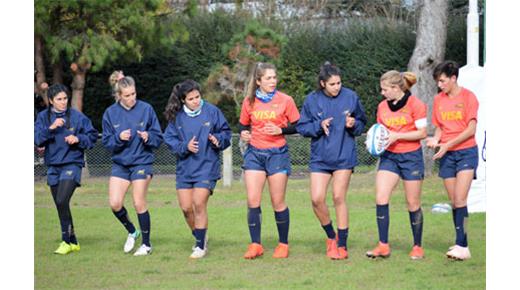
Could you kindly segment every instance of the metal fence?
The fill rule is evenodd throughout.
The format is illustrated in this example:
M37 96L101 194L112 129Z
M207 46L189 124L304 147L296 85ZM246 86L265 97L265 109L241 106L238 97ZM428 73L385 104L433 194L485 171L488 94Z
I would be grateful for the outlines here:
M310 156L310 138L305 138L296 134L287 136L288 145L292 163L292 173L291 178L307 178L309 173L308 167ZM109 151L103 147L99 139L94 148L86 151L85 154L86 166L83 171L83 178L96 177L103 177L110 176L112 163ZM155 152L154 175L175 175L176 165L176 157L164 143ZM365 173L375 170L377 159L369 154L365 148L364 141L367 136L363 135L356 138L359 165L355 169L357 173ZM231 145L232 157L232 164L233 180L239 180L242 172L241 167L243 160L239 144L239 134L233 134ZM34 158L34 172L35 180L41 180L45 178L47 169L43 162L43 155L38 153L35 149Z

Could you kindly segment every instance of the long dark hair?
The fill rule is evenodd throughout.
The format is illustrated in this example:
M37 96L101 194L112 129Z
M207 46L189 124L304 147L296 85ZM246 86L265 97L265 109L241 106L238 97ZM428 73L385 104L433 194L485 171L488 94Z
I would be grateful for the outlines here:
M341 77L341 70L336 66L332 64L328 61L326 61L320 68L320 70L318 78L317 90L323 90L325 86L322 86L321 81L326 82L333 76L337 76Z
M70 125L70 111L71 101L70 94L68 89L65 85L61 84L57 83L59 84L54 84L49 87L47 93L49 100L53 100L59 93L64 92L67 96L68 97L66 113L65 122L65 128L69 129ZM47 110L47 118L49 123L50 123L51 117L51 113L53 105L52 105L50 101L49 102Z
M168 121L174 123L177 114L181 109L186 98L187 94L195 90L196 90L200 93L201 91L200 84L193 80L189 79L177 84L173 88L167 104L164 113L164 115Z

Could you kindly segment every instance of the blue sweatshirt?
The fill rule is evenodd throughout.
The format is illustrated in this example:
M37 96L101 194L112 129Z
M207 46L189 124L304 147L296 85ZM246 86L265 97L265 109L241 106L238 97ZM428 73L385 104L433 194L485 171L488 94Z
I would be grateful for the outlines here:
M357 159L356 146L354 137L361 135L364 129L367 119L363 108L356 93L348 88L342 87L337 97L330 97L324 94L322 90L312 92L306 98L301 112L301 116L297 126L297 130L303 137L312 137L311 146L311 169L316 167L329 170L345 169L352 168L358 164ZM320 123L329 117L333 117L329 127L329 136L325 135ZM345 125L347 112L356 119L355 124L353 128L346 128Z
M83 114L75 109L69 108L70 112L70 119L67 120L67 112L55 113L49 107L38 114L34 127L34 142L37 147L45 147L45 165L50 166L56 166L68 164L79 164L84 167L84 150L92 148L97 140L98 131L94 129L90 120ZM66 120L66 124L53 130L48 129L57 118L62 118ZM74 135L79 139L78 143L71 145L65 142L65 136ZM48 111L51 110L50 121L48 118Z
M162 142L162 132L156 114L151 105L138 99L136 103L130 110L126 109L117 102L107 108L104 113L102 125L103 129L102 140L103 145L112 153L112 159L114 163L124 166L130 166L152 164L154 160L154 155L152 150L158 148ZM131 128L131 139L125 142L119 138L121 132ZM137 133L137 131L144 131L148 132L148 139L146 143Z
M175 123L169 122L164 134L165 142L177 158L176 177L178 181L187 182L194 182L208 180L217 180L221 178L220 167L219 152L230 146L231 134L231 130L222 112L215 106L207 102L205 102L198 116L192 117L188 116L182 109L176 114ZM194 135L198 143L199 150L196 154L191 152L187 149L189 142ZM219 142L219 147L214 146L208 139L210 133L216 137Z

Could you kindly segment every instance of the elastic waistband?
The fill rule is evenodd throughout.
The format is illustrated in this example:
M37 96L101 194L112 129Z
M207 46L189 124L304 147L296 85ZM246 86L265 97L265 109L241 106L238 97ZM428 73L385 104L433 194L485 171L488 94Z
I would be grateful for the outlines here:
M255 147L251 145L250 144L248 149L256 152L263 153L284 153L288 151L288 146L287 144L281 147L276 147L264 149L260 149Z

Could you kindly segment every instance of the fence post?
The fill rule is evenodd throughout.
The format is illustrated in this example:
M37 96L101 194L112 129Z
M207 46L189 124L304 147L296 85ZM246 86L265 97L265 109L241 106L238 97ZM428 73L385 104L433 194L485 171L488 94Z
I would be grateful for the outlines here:
M232 150L232 145L233 147L232 141L231 144L228 148L223 151L223 185L226 187L230 187L232 182L233 174Z

